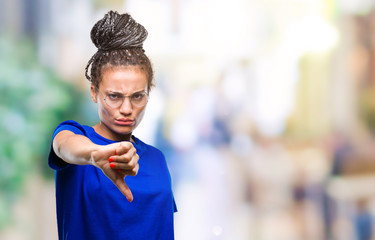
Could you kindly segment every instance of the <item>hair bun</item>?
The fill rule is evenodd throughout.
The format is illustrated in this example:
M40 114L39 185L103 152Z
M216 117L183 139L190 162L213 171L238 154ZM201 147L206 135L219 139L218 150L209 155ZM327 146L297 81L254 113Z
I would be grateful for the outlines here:
M138 23L128 14L119 14L118 12L110 11L106 15L94 25L91 31L91 40L99 50L105 51L122 49L138 47L142 47L144 42L147 37L147 31L142 25Z

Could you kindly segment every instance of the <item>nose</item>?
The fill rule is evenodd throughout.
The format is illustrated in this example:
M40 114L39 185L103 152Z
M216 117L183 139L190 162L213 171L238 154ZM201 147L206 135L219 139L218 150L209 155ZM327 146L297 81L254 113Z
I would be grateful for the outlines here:
M122 113L124 115L130 115L132 112L132 104L129 97L125 97L123 102L121 106L120 107L120 113Z

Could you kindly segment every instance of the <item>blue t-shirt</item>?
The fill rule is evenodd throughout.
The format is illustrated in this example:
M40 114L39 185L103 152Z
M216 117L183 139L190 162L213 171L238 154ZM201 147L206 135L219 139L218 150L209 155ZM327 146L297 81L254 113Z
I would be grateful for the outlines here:
M69 164L57 157L52 147L48 160L49 166L55 170L56 184L56 199L58 234L60 240L107 240L144 239L151 240L156 239L165 240L174 239L173 214L177 211L172 191L170 174L164 157L160 150L146 144L135 137L134 145L139 156L139 170L136 176L128 176L124 179L135 197L131 204L115 185L105 176L101 170L91 165L79 165ZM61 130L68 130L87 137L94 143L100 145L106 145L116 142L105 138L96 133L92 127L81 125L74 121L69 120L62 123L54 130L53 139Z

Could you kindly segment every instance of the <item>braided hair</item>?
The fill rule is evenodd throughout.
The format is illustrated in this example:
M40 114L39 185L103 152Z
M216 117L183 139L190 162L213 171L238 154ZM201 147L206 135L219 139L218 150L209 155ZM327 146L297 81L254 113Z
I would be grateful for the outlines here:
M85 76L98 90L103 67L112 66L136 66L141 68L146 74L148 82L148 93L153 85L153 71L151 63L149 59L144 53L143 44L148 34L145 28L134 20L129 14L120 14L110 10L104 17L95 24L91 30L91 39L98 50L89 60L85 69ZM90 74L89 73L90 64L91 65Z

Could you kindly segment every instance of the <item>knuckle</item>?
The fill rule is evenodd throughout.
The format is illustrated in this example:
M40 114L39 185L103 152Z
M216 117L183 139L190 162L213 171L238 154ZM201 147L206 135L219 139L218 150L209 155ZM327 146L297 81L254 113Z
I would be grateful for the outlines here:
M129 166L132 170L133 169L137 166L133 163L131 162L130 161Z
M128 170L127 173L127 175L132 176L136 176L137 175L137 171L132 170Z
M126 156L125 160L129 165L132 159L132 157L130 156Z
M138 153L137 152L135 149L130 149L129 151L129 155L130 153L133 157L133 155Z

